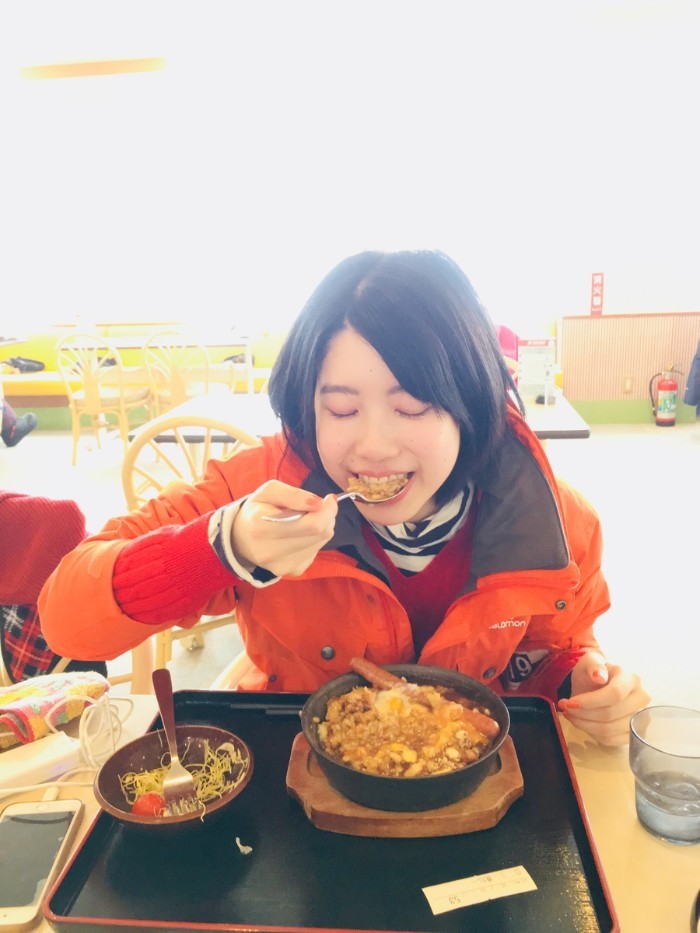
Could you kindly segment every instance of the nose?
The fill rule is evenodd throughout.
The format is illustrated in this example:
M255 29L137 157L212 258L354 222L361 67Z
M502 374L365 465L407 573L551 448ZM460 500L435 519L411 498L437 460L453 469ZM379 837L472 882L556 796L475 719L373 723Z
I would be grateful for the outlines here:
M397 432L393 429L389 420L377 417L366 417L358 425L358 432L354 446L356 456L360 459L369 462L379 462L390 459L398 454L401 449Z

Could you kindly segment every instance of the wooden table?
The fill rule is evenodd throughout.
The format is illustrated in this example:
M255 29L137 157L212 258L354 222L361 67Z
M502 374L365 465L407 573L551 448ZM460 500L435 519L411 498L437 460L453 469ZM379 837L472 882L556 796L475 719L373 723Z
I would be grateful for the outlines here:
M658 839L643 829L636 816L634 794L634 779L629 767L627 746L607 750L560 717L562 726L586 814L619 921L622 933L688 933L691 909L700 888L700 845L678 846Z
M583 806L623 933L688 933L691 908L700 887L700 846L676 846L657 839L643 830L636 817L634 799L634 782L629 768L627 747L606 750L562 720L562 726L581 795ZM154 696L132 696L134 710L124 724L123 741L128 741L147 730L157 710ZM99 811L91 789L66 786L60 793L61 798L79 797L85 802L86 810L79 833L80 840ZM0 807L20 799L41 799L41 792L35 791L1 799ZM44 920L37 929L45 933L52 929Z

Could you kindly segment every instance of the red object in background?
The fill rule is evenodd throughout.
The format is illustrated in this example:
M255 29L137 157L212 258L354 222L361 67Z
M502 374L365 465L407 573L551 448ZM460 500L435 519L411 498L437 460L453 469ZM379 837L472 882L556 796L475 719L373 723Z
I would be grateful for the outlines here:
M665 371L654 375L649 384L649 391L652 403L652 408L657 426L673 426L676 422L676 415L678 388L678 384L672 375L674 369L670 368ZM656 377L660 377L656 389L656 400L653 394L653 384Z
M590 309L590 314L594 316L601 316L603 311L604 279L604 273L592 273Z
M504 356L516 361L518 358L518 335L511 329L503 325L496 325L496 331L499 343Z
M496 325L496 332L501 349L510 373L517 385L518 377L518 345L519 339L517 334L511 329L503 325Z

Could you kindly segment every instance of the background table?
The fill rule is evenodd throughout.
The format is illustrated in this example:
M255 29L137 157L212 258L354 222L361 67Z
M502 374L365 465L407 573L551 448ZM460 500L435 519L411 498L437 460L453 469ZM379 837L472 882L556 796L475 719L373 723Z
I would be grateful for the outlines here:
M582 439L590 437L590 427L567 399L560 393L556 393L549 397L554 401L549 404L538 404L533 396L522 398L526 408L526 421L540 440L557 439Z
M235 393L223 386L212 386L210 391L193 397L184 402L169 409L130 434L130 440L146 426L151 427L161 422L165 423L174 417L200 417L204 416L226 422L258 437L277 433L280 429L280 425L270 405L269 398L266 393ZM195 443L197 439L196 430L189 436L185 435L188 442Z

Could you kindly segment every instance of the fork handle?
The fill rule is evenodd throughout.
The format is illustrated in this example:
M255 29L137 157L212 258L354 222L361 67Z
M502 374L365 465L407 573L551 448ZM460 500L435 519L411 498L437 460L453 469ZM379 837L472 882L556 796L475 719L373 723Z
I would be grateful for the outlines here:
M171 674L169 668L160 668L152 671L152 680L170 752L171 762L179 762L179 757L177 749L177 743L174 710L173 692Z

